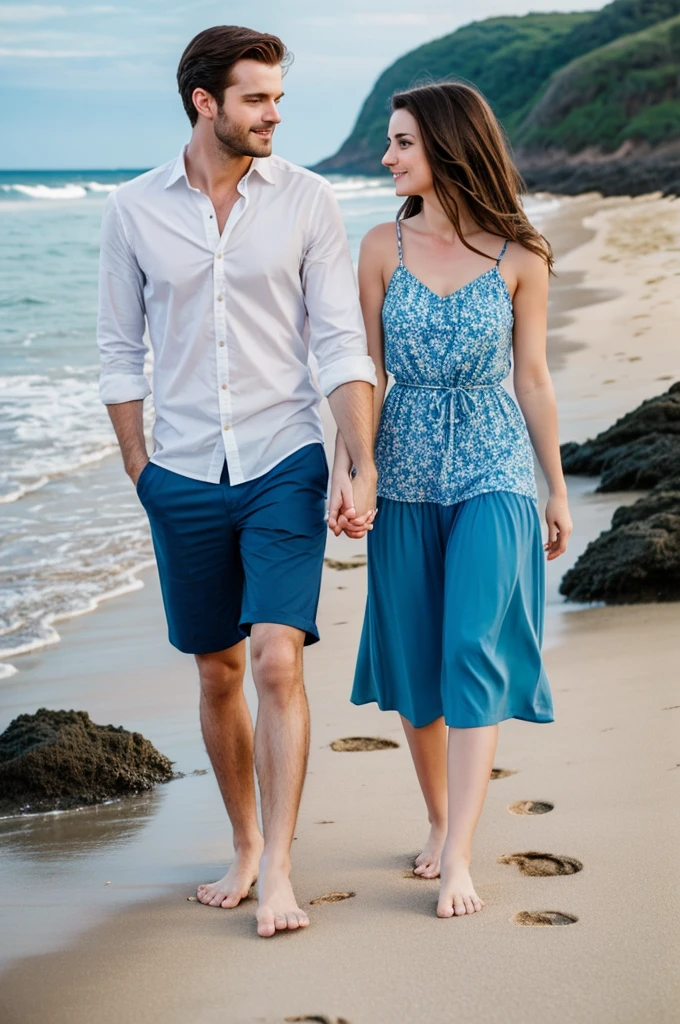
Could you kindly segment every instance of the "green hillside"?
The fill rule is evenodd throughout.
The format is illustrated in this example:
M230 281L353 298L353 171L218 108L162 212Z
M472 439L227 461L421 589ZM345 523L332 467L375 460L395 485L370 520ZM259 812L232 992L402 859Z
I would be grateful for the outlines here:
M405 55L381 75L359 114L354 130L336 154L316 167L323 172L376 173L382 156L391 95L396 91L431 80L459 77L475 84L487 97L515 144L530 152L558 146L573 152L590 145L611 150L627 138L645 139L654 144L680 135L676 106L680 98L680 45L678 41L680 0L615 0L600 11L570 14L556 13L494 18L471 24Z
M604 152L616 150L625 140L644 141L656 145L680 135L680 15L642 32L625 36L573 62L553 75L547 89L513 134L513 142L521 149L540 150L555 146L572 154L595 144Z

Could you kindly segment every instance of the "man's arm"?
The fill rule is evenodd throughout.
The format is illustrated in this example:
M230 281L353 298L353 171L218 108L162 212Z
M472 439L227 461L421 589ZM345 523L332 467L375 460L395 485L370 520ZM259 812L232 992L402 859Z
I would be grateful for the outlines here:
M122 454L125 470L135 485L142 471L149 460L144 433L143 422L143 400L121 403L107 405L108 412L115 431Z
M372 450L373 388L376 382L375 366L367 353L366 339L358 298L357 286L341 214L331 187L321 182L310 216L308 242L301 273L310 330L310 348L318 362L320 387L329 400L330 407L357 473L351 484L355 516L368 519L375 504L376 476ZM338 473L343 476L343 492L347 492L348 466L338 466Z
M145 322L143 292L144 279L126 235L115 192L107 200L102 223L100 258L98 329L97 336L101 365L100 382L100 397L107 406L120 446L126 471L135 484L148 459L143 428L143 400L151 391L143 371L146 348L143 338Z

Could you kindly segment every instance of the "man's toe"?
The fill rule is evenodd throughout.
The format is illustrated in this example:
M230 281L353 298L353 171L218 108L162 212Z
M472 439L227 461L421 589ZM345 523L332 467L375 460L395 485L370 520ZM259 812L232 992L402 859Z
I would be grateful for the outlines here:
M299 923L298 918L296 913L291 912L286 915L287 926L289 930L295 930L299 928Z

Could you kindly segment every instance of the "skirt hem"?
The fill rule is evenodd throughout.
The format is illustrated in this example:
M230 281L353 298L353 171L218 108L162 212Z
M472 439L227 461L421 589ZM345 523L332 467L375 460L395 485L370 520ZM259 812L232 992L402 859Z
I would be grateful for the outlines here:
M444 717L446 726L450 728L479 728L499 724L504 721L515 719L535 724L550 724L555 722L554 716L548 712L542 714L538 711L534 717L519 713L513 714L506 714L491 721L483 720L484 721L467 722L463 725L447 720L445 712L425 722L419 723L413 722L396 707L383 706L377 698L358 699L353 697L349 700L355 707L375 703L382 712L394 711L407 720L415 728L423 728L430 725L440 717Z

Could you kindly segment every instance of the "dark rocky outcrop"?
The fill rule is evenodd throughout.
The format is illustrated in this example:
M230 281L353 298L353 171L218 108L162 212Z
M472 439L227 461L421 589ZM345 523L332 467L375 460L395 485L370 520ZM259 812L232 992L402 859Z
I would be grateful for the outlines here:
M584 602L603 601L609 604L624 604L680 600L680 485L680 478L672 482L676 490L658 487L631 506L619 508L614 515L611 529L604 532L588 546L571 570L564 575L559 591L570 600Z
M172 763L139 733L128 731L121 727L95 725L85 711L48 710L43 708L32 714L21 715L12 721L0 738L0 815L40 812L89 805L150 789L157 783L173 778Z
M617 421L612 427L582 444L570 442L561 446L562 462L565 473L577 475L601 475L600 491L632 490L649 488L668 480L680 472L680 381L663 394L643 402L640 406Z

